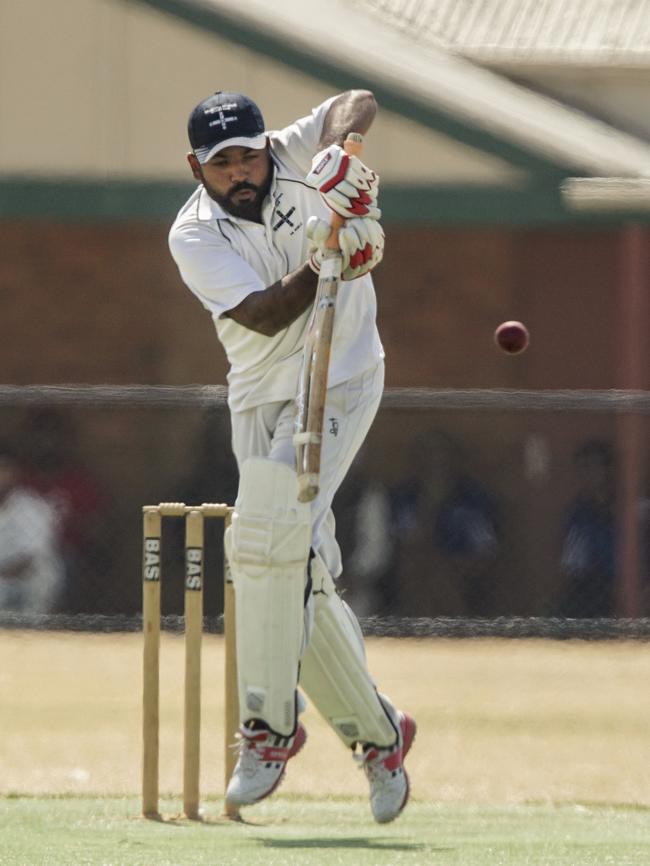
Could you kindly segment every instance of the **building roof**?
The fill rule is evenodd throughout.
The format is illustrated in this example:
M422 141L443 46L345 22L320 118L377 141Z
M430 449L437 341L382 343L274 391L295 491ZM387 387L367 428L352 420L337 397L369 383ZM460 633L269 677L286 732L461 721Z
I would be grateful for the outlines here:
M437 45L483 63L498 65L570 65L604 67L650 67L650 0L352 0L355 4L378 18L396 25L413 39Z
M267 54L287 64L339 87L370 87L385 108L541 176L576 174L634 176L650 174L650 144L551 98L536 93L427 41L408 28L396 28L385 15L372 14L373 0L327 0L327 34L323 34L323 0L280 0L269 15L268 0L193 0L140 0ZM374 0L374 6L401 8L406 13L424 12L425 0Z

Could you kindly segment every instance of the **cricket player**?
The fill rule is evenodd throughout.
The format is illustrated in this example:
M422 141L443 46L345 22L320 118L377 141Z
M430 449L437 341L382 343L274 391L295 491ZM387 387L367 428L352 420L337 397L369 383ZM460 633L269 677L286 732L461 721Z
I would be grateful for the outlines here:
M228 384L233 448L241 475L232 523L225 539L236 595L237 657L241 721L238 761L225 796L231 806L244 806L257 802L277 789L288 762L303 746L307 734L299 718L306 694L364 769L369 783L372 814L379 823L394 820L408 801L409 785L403 762L416 732L415 722L378 692L367 668L362 635L354 614L338 595L335 581L343 569L330 505L376 415L383 388L383 351L376 325L376 300L370 272L382 260L384 243L377 204L378 177L356 157L347 155L341 146L349 132L367 133L376 113L375 99L368 91L350 91L331 98L281 131L267 131L258 105L240 93L218 92L201 101L190 114L188 129L191 150L187 158L198 187L180 211L169 234L170 249L184 282L210 313L229 362ZM331 350L319 494L312 503L299 503L293 438L302 351L332 211L346 219L339 236L343 265Z

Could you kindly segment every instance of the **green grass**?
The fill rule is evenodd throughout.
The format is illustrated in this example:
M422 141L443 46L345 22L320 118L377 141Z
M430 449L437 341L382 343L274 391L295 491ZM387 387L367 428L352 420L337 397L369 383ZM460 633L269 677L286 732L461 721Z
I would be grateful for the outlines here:
M650 716L650 690L638 687L650 679L650 654L641 642L458 641L368 640L369 659L385 690L418 720L418 736L408 762L414 797L404 815L392 825L378 826L370 818L364 776L313 708L304 713L310 740L292 765L279 795L246 812L247 825L218 821L223 774L223 640L210 634L204 640L204 733L201 747L206 820L151 822L139 817L140 754L141 636L11 632L0 634L3 736L0 745L0 866L340 866L648 866L650 862L650 739L642 722ZM183 640L167 633L162 639L161 791L178 791L182 777L182 712ZM180 812L180 801L164 801L165 816Z
M467 866L646 866L650 861L650 810L645 808L538 804L507 806L436 805L415 801L393 825L378 826L370 819L367 802L360 800L295 798L281 795L246 812L247 823L229 823L218 818L219 803L207 802L204 823L171 818L161 822L141 820L137 798L31 797L8 796L0 800L0 865L5 866L161 866L357 866L392 866L433 864ZM180 810L179 801L164 801L164 814L171 815Z

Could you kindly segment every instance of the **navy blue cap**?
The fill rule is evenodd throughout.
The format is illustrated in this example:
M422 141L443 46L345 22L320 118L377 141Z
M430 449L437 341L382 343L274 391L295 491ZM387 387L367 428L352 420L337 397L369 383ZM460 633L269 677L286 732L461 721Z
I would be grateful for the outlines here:
M188 135L191 146L200 163L205 163L222 149L231 146L242 146L261 150L266 144L264 120L259 108L252 100L242 94L230 92L219 91L200 102L191 112L188 122Z

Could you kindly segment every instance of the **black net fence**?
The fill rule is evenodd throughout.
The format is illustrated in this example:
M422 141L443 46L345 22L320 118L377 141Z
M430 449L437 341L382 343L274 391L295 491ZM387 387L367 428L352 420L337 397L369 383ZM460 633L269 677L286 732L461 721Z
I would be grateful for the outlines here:
M643 637L649 632L650 504L646 452L650 437L650 394L644 392L388 389L368 439L333 502L345 567L338 585L368 633L422 636ZM238 473L230 447L230 426L223 387L1 386L0 391L0 626L130 631L141 627L141 506L165 501L234 503ZM183 609L183 521L164 519L162 602L165 628L181 629ZM216 632L223 628L223 523L206 520L205 627Z

